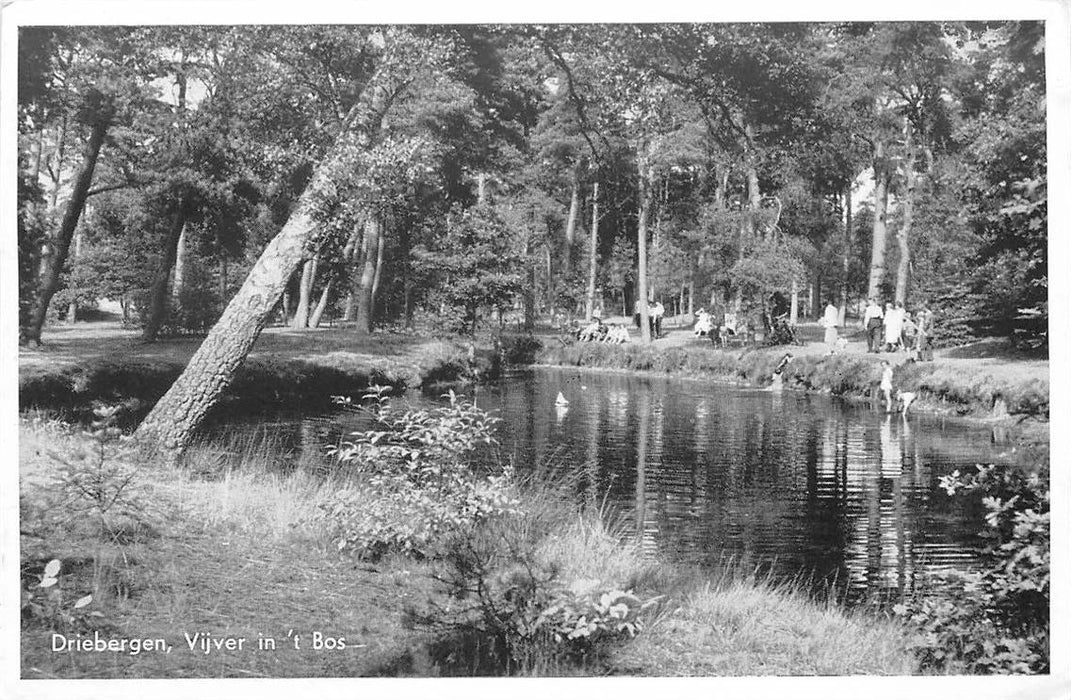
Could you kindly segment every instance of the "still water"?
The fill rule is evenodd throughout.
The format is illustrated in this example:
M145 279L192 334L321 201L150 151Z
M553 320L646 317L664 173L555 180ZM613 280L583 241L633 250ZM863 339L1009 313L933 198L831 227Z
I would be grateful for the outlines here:
M977 505L950 498L938 484L939 477L981 462L1013 462L1010 448L995 441L990 429L922 415L898 416L821 397L786 392L780 395L706 382L538 368L474 389L477 404L500 417L498 457L512 461L520 471L548 465L578 470L577 499L615 511L629 535L640 538L645 551L701 564L730 558L770 570L778 577L807 577L819 589L834 587L854 599L913 588L925 574L977 566L979 515ZM315 452L361 424L352 413L218 425L216 429L267 431L295 451ZM570 401L567 410L554 406L559 390ZM404 400L424 404L437 399L414 396Z

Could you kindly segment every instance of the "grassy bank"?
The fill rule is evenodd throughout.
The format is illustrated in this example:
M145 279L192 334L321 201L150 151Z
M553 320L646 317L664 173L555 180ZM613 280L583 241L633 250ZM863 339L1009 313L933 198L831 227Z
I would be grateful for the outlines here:
M714 348L705 342L691 345L661 345L578 343L566 346L549 342L537 359L543 364L650 372L741 383L751 386L764 386L770 383L773 371L786 351L797 355L784 372L785 388L823 393L853 399L877 397L881 374L880 360L889 359L894 365L894 390L917 392L917 408L962 415L993 416L1016 414L1047 419L1049 412L1049 382L1047 373L1021 376L1005 371L995 371L982 367L970 369L950 361L906 362L904 355L848 354L805 354L794 348L779 348L744 350Z
M492 349L458 341L436 340L401 334L360 335L350 330L336 329L298 331L276 328L265 331L247 361L240 368L219 410L251 412L281 408L312 410L328 406L332 395L360 396L372 384L387 384L399 389L410 387L432 387L493 375L499 368ZM97 402L122 405L126 424L139 420L173 383L198 345L198 340L185 338L162 340L149 344L139 342L135 333L111 324L81 324L77 327L51 329L42 348L20 348L19 401L21 410L37 409L58 411L66 418L85 420Z
M792 587L776 587L733 570L701 573L652 560L597 513L578 512L562 479L559 490L512 478L496 498L502 512L464 524L434 542L405 529L417 543L408 557L390 549L360 558L343 544L355 538L394 538L414 519L411 509L391 515L397 503L368 475L341 468L323 476L310 465L283 465L271 444L247 445L240 455L225 455L206 445L189 452L185 464L170 472L137 463L125 466L108 442L105 461L97 460L102 438L91 439L57 422L25 419L20 428L22 564L23 588L22 668L24 677L232 677L636 674L903 674L917 670L899 623L814 602ZM162 638L172 645L171 653L54 653L48 647L52 633L92 635L93 630L110 639ZM253 649L190 650L184 636L200 632L219 639L244 637ZM75 487L72 476L91 473L118 495L106 508ZM346 530L344 502L358 498L362 513L377 512L377 532ZM345 648L312 648L314 632L346 642ZM54 585L41 588L42 574L54 558L62 563ZM257 650L256 639L276 639L276 650ZM93 601L78 609L73 602L89 594Z

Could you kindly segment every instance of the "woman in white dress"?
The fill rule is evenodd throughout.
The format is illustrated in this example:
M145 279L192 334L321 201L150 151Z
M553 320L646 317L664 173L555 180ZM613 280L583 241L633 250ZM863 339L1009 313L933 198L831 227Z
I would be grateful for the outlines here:
M897 302L895 309L892 304L887 304L884 316L885 343L887 351L894 351L899 349L903 328L904 309L902 302Z

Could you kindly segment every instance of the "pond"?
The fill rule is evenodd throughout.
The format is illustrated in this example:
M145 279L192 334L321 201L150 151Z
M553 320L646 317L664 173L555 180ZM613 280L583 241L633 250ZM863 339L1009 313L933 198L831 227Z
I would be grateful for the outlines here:
M1012 450L995 439L991 428L925 415L890 415L867 406L786 391L782 394L698 381L561 369L533 369L473 389L477 404L501 417L496 459L511 460L520 471L550 465L577 471L577 499L616 513L627 535L640 538L645 551L702 565L730 559L771 572L778 578L805 577L818 590L837 590L853 600L914 588L928 574L978 565L980 512L977 505L950 498L939 485L940 476L984 462L1012 463ZM350 412L326 415L234 421L212 427L214 433L266 432L288 449L315 458L322 446L361 426L362 419ZM422 405L438 399L414 395L404 400ZM554 405L559 390L570 402L565 410Z

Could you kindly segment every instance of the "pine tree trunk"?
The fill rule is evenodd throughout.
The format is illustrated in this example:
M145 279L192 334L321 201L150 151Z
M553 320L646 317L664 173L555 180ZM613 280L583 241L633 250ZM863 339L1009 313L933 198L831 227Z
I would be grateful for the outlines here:
M290 326L295 329L305 329L308 325L311 303L312 289L315 279L318 259L314 256L304 262L299 287L299 294L296 308Z
M84 207L93 176L97 160L110 124L110 119L100 118L93 124L90 137L85 150L82 167L77 177L59 229L51 239L52 243L51 250L43 265L44 275L30 315L30 325L24 334L25 339L39 344L49 305L60 285L61 273L66 262L73 236Z
M178 378L138 427L134 437L140 444L163 454L167 461L173 462L188 445L198 425L234 379L235 373L251 349L298 265L308 256L308 251L318 251L323 242L323 227L316 224L313 213L318 201L333 191L330 174L339 150L353 142L346 128L316 171L283 228L266 247L240 288ZM382 75L376 73L347 117L346 124L357 123L357 147L366 148L379 128L388 93L381 89L383 77L390 78L389 70Z
M172 219L164 245L163 256L159 264L151 289L149 305L149 314L142 335L142 340L146 342L153 342L156 338L168 312L169 288L172 269L175 265L180 237L184 228L186 215L183 202L180 202L177 209L172 215Z
M598 201L599 191L599 184L597 180L593 185L592 200L592 216L590 241L588 281L585 311L585 320L589 322L592 320L595 306L597 266L598 231L599 225L599 205Z
M647 270L647 223L651 201L651 186L646 143L641 143L637 149L637 164L639 179L639 202L637 235L638 263L638 300L640 311L640 327L641 339L643 343L650 343L652 339L647 305L648 297Z
M357 290L356 330L369 335L372 330L373 308L373 297L372 290L375 273L375 259L379 244L380 232L380 222L377 216L370 216L365 225L365 239L367 243L367 251Z
M874 176L875 180L874 199L874 219L872 233L872 252L867 291L868 298L878 299L881 284L885 278L886 270L885 254L887 234L888 189L889 179L884 153L884 142L878 141L875 146L874 159Z

